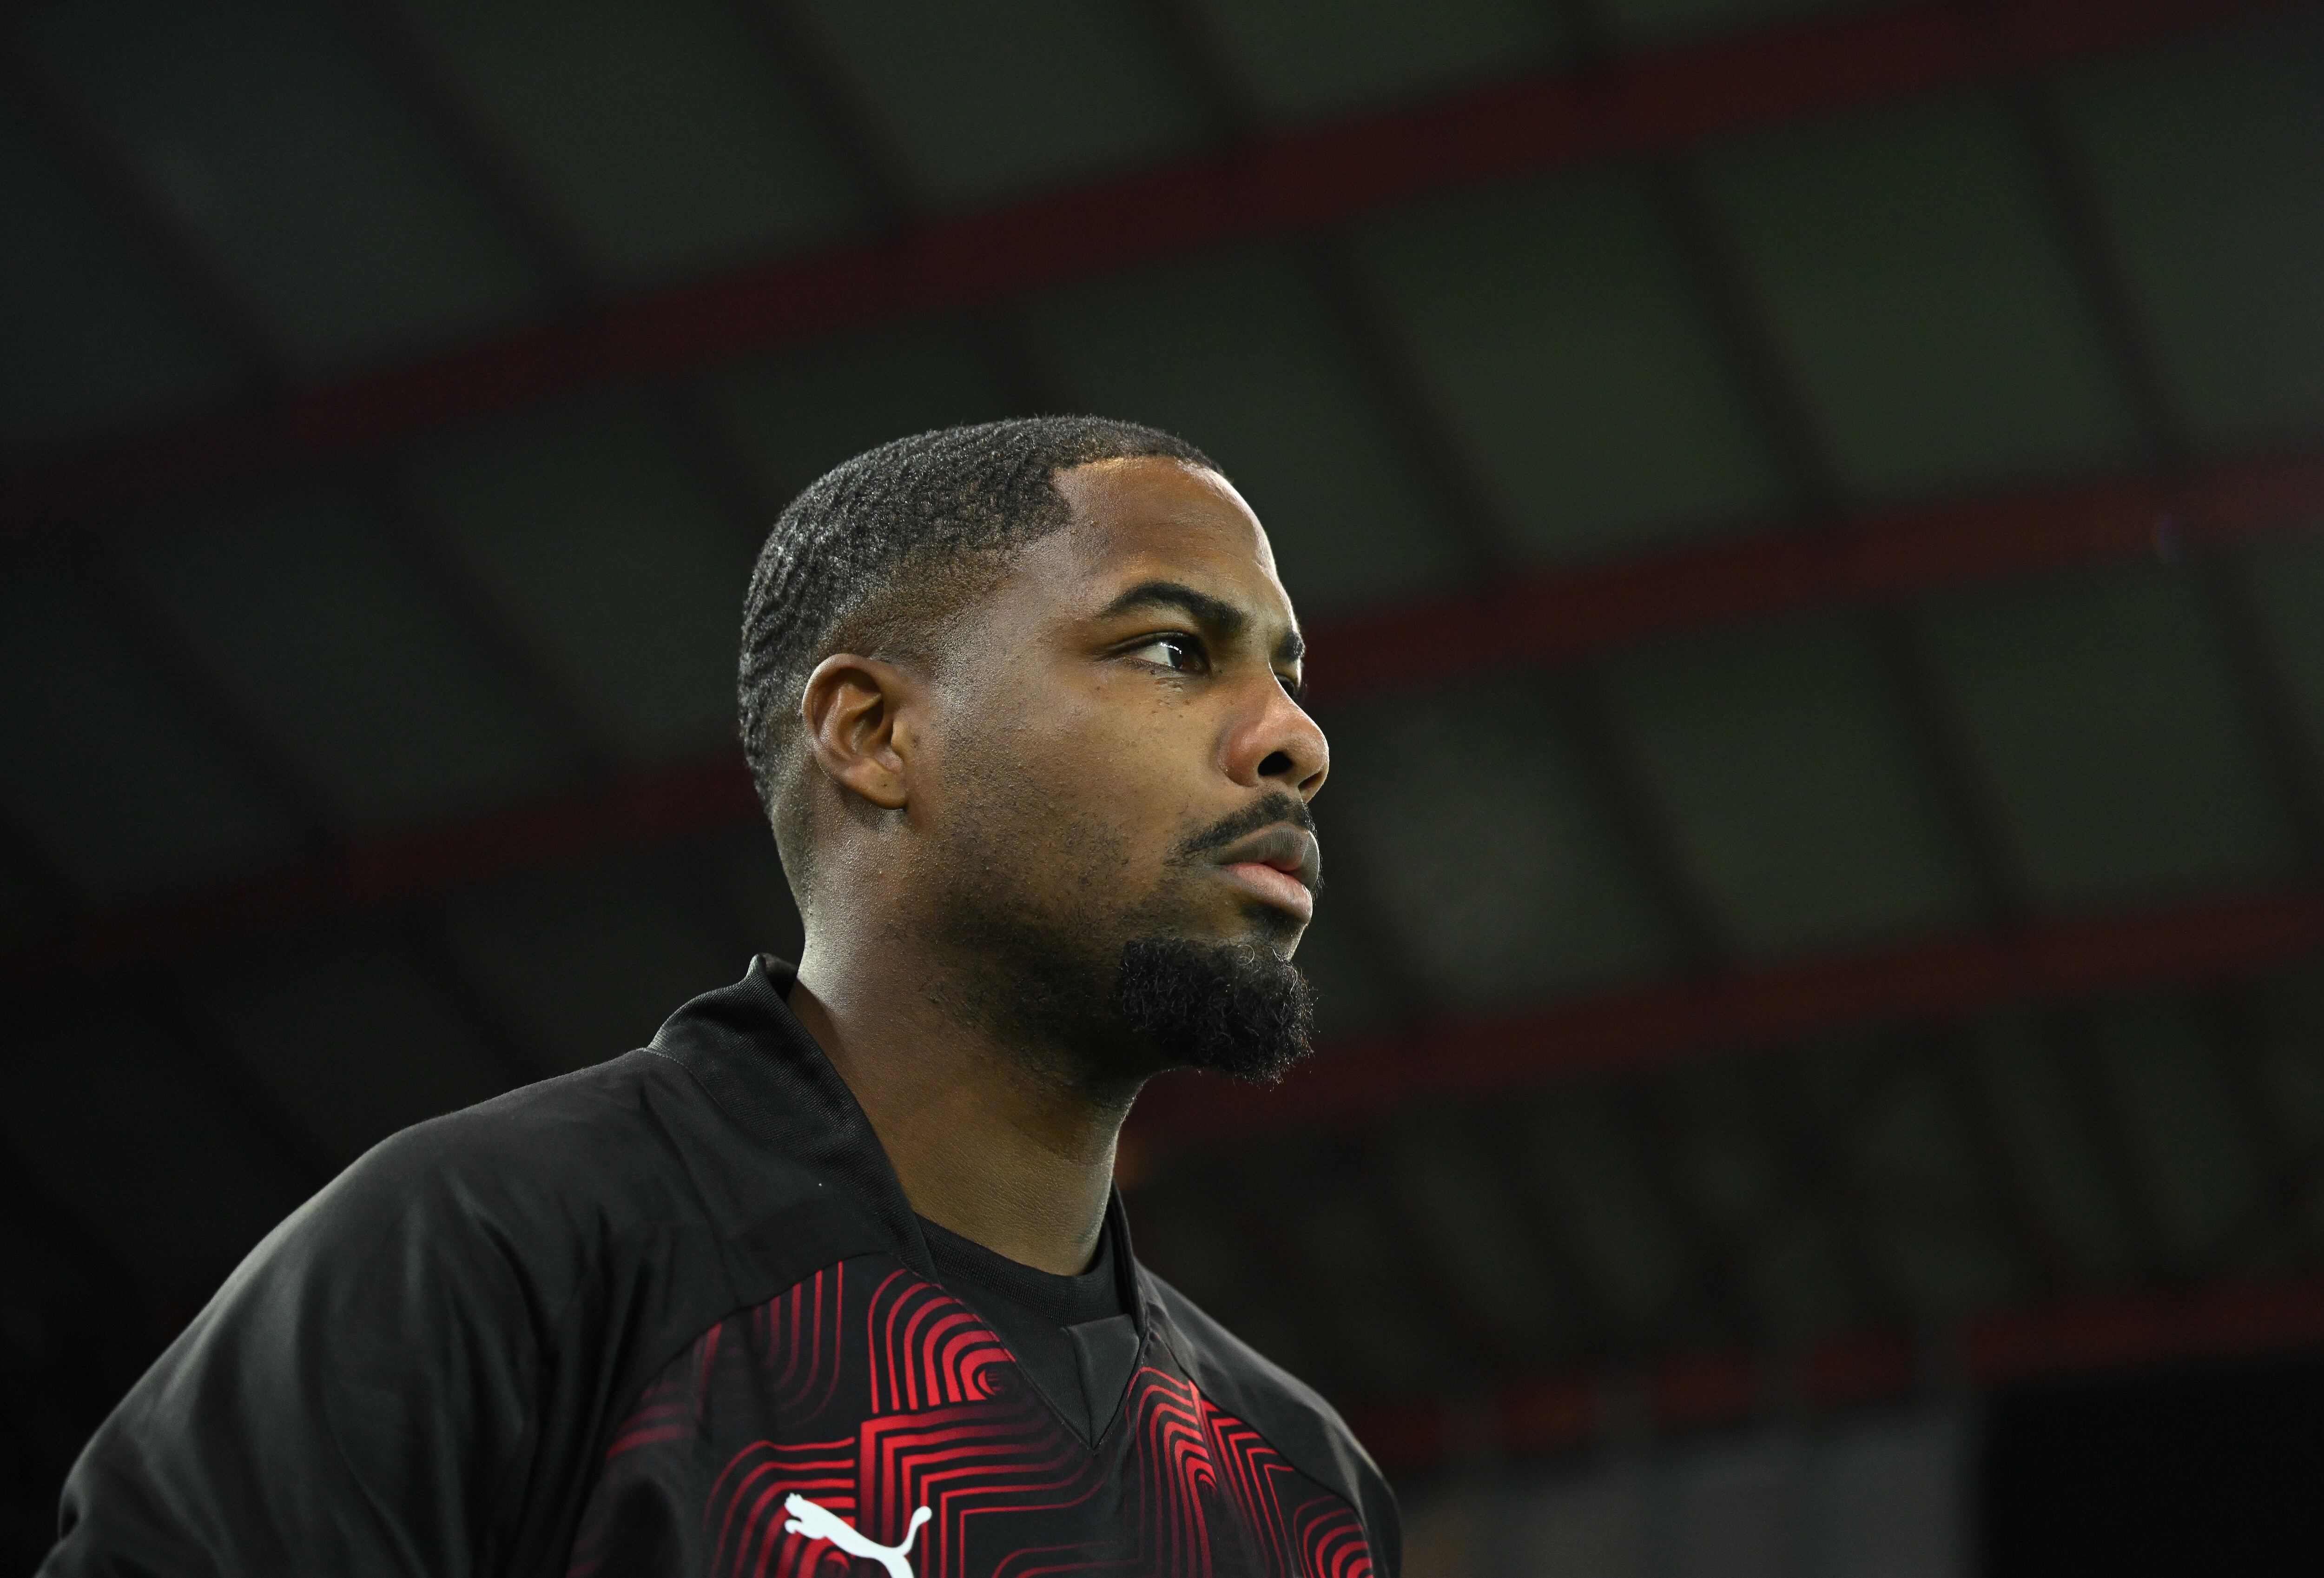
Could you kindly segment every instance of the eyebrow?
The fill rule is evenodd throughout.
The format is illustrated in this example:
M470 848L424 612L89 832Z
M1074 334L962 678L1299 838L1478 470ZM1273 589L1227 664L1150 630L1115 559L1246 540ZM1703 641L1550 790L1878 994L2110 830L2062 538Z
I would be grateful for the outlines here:
M1181 583L1165 580L1151 580L1131 586L1098 613L1097 619L1111 618L1138 608L1176 608L1190 615L1198 623L1221 639L1231 640L1250 627L1251 616L1234 604ZM1273 656L1279 662L1298 662L1304 657L1305 643L1298 630L1291 628L1277 641Z

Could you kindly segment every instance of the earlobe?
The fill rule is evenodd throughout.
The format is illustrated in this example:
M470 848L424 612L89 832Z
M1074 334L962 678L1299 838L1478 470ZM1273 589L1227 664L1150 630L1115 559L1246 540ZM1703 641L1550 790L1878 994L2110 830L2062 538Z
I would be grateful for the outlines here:
M801 710L815 761L832 782L881 809L897 810L908 804L908 751L902 723L916 689L906 672L881 660L844 653L826 657L810 675L802 691Z

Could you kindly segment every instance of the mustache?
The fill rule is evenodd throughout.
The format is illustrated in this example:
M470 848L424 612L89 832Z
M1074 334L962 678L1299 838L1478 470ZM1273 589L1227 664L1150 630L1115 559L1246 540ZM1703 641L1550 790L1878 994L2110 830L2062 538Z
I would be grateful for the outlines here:
M1309 805L1297 797L1279 789L1268 792L1257 801L1188 838L1175 852L1174 860L1188 861L1229 845L1262 828L1286 823L1314 835L1316 828Z

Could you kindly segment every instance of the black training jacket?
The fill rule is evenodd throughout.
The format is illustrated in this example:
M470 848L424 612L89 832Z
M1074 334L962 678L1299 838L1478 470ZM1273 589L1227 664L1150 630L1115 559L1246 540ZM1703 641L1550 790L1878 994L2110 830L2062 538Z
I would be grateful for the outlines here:
M1393 1578L1400 1560L1396 1507L1379 1473L1331 1408L1133 1261L1117 1196L1111 1219L1140 1341L1129 1387L1093 1444L1047 1406L989 1326L939 1283L918 1224L857 1103L785 1004L789 969L761 959L739 983L687 1003L643 1050L404 1130L374 1149L267 1236L102 1426L69 1477L51 1577L285 1574L752 1575L756 1578L1021 1578L1073 1573Z

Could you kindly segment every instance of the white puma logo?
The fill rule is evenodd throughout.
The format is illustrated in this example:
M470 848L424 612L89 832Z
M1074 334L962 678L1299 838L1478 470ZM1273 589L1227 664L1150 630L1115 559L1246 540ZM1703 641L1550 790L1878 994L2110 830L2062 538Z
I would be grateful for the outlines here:
M914 1578L907 1554L922 1526L931 1518L931 1509L924 1505L913 1512L904 1541L892 1547L879 1546L835 1514L807 1498L792 1492L785 1499L784 1510L791 1516L783 1527L786 1532L799 1534L810 1540L826 1540L848 1555L877 1560L885 1567L890 1578Z

